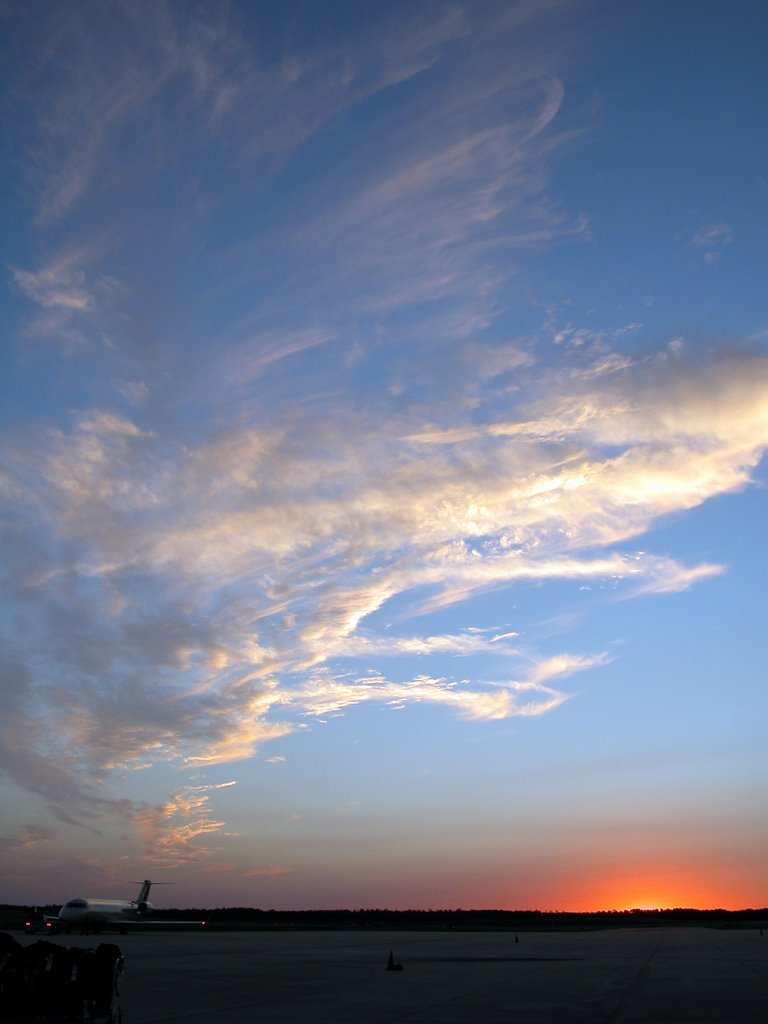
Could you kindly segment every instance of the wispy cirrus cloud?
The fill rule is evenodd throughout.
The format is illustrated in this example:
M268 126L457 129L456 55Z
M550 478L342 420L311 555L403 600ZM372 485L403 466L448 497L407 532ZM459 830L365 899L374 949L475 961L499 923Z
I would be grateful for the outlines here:
M702 250L704 260L708 263L712 263L719 259L725 248L734 241L734 230L726 221L703 226L694 233L690 242L693 247Z
M473 110L448 109L431 122L415 119L402 129L402 146L382 154L373 184L346 197L330 197L320 217L315 214L296 231L296 244L309 254L317 254L323 262L302 281L302 295L324 311L330 294L344 293L355 311L371 315L422 307L415 321L405 329L421 336L468 336L488 324L499 307L491 255L500 246L513 252L586 233L583 219L566 217L546 195L546 164L557 144L557 138L544 137L563 97L560 84L532 76L510 100L513 112L468 135L465 130ZM323 274L326 258L332 258L333 277ZM337 251L346 253L341 267L331 254ZM485 89L478 89L477 106L485 99Z
M221 783L198 786L188 786L177 792L162 804L137 809L133 815L134 821L144 841L145 850L152 851L153 865L169 868L176 868L199 857L200 851L194 844L201 837L222 834L226 823L214 817L210 806L210 793L236 785L234 781Z
M279 866L259 867L248 869L243 873L243 878L264 877L273 877L292 873L295 869L290 866Z
M360 678L348 683L331 677L329 673L318 672L301 692L297 702L309 715L320 716L336 713L357 704L372 701L396 705L426 703L442 705L467 718L488 721L505 719L514 716L536 716L554 709L566 699L565 695L547 687L540 681L497 683L481 690L459 681L451 681L422 675L402 683L394 683L378 676ZM579 663L581 669L599 664L600 658Z
M48 826L29 824L14 836L0 836L0 849L7 850L30 850L42 844L49 844L55 838L55 829Z
M218 371L221 377L222 386L231 394L250 385L257 379L273 364L327 344L337 336L332 330L320 328L298 328L292 331L273 331L256 334L230 347L219 363Z
M285 53L259 57L245 41L260 13L252 10L249 17L228 17L212 10L179 20L170 4L159 3L150 8L130 3L83 18L60 12L46 21L47 33L38 63L26 75L24 86L29 95L43 94L52 73L63 84L39 118L30 124L33 175L39 186L38 224L46 226L95 198L103 200L106 179L115 176L124 188L132 177L139 182L174 159L170 141L154 135L149 154L143 145L136 146L135 127L150 104L161 108L172 92L176 117L182 107L211 139L228 139L228 146L249 162L277 156L309 137L346 108L421 73L439 59L442 47L465 32L459 8L447 10L436 19L413 14L408 31L371 32L352 49L338 43L310 47L297 53L287 46Z

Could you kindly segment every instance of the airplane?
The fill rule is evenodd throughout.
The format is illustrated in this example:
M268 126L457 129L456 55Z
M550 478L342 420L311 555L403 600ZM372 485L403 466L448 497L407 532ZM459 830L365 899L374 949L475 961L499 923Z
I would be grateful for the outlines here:
M84 935L90 930L97 932L106 927L117 927L122 934L126 933L129 926L141 924L187 926L192 925L206 925L205 921L191 921L147 919L153 914L154 908L148 899L152 882L147 879L142 882L136 899L127 901L115 899L77 897L70 900L61 907L57 916L48 916L44 918L46 928L55 931L62 930L69 934L74 926L80 926Z

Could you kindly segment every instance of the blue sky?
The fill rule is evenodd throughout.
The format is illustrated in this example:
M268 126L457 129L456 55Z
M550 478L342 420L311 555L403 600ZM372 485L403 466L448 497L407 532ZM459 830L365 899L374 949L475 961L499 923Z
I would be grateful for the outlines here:
M765 5L745 2L604 3L548 2L3 5L1 496L2 506L1 900L55 901L149 876L177 881L169 901L184 905L599 908L640 905L763 906L767 831L760 793L766 776L763 624L768 396L766 240Z

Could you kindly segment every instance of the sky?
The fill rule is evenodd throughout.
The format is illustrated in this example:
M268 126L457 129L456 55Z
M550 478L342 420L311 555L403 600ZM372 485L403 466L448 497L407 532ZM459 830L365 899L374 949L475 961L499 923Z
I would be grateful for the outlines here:
M0 257L0 903L60 903L76 895L134 896L135 878L174 882L155 902L177 907L611 909L638 907L762 908L768 901L765 611L768 414L768 148L764 115L768 6L746 0L494 0L24 3L0 2L1 209Z

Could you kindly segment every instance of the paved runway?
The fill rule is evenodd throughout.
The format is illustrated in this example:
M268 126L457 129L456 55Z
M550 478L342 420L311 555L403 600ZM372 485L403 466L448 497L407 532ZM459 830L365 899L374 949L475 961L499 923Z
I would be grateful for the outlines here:
M120 998L123 1024L231 1024L235 1022L338 1024L544 1024L677 1024L696 1021L711 1024L759 1024L768 1020L768 937L755 930L716 930L701 928L646 928L565 933L553 932L515 933L334 931L328 932L171 933L145 932L103 938L118 942L127 960ZM66 945L96 945L97 937L59 936L53 940ZM401 973L385 971L390 949L405 968Z

